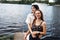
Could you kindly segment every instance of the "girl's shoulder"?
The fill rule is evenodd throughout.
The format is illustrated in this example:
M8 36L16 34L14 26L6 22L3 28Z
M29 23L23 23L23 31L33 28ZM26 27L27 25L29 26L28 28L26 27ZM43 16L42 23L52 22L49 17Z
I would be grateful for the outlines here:
M46 22L44 21L42 21L42 25L46 25Z

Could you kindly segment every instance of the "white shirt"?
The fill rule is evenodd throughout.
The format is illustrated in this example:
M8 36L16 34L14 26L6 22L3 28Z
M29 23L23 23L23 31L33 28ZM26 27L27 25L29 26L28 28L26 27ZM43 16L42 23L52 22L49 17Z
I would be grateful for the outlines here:
M34 18L35 18L33 14L34 13L29 13L31 14L28 14L26 21L27 24L33 23Z

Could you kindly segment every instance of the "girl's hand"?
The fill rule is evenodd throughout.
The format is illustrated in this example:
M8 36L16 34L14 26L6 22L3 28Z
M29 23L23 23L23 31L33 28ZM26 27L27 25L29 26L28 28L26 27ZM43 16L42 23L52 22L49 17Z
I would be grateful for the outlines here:
M32 32L33 35L38 34L36 32Z
M35 31L37 33L41 33L39 31Z
M34 35L41 32L37 31L33 31L32 34Z

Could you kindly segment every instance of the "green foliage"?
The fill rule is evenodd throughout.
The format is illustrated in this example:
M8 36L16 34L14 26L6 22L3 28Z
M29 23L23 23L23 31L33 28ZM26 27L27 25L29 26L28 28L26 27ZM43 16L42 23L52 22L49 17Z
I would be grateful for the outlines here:
M49 1L44 1L38 0L40 1L34 0L27 0L15 1L8 1L4 0L6 1L0 1L2 3L8 3L19 4L30 4L34 2L36 2L45 3Z
M12 35L0 35L0 40L13 40L14 36Z

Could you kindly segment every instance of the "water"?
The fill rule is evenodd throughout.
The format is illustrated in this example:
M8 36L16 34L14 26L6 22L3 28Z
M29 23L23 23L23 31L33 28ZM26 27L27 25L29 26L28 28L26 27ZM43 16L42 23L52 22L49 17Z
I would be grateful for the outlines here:
M0 34L4 33L3 34L9 34L10 33L11 34L11 33L15 33L15 32L20 31L22 32L22 31L26 31L27 30L27 25L26 24L25 21L28 14L31 12L31 5L24 5L24 4L0 4ZM60 16L59 16L60 14L59 14L60 12L59 10L60 10L60 7L59 6L50 6L46 4L40 4L39 2L38 4L44 15L44 18L47 24L47 33L45 37L49 37L52 36L52 37L60 37L60 32L59 31L60 31L59 27L60 28L60 20L59 19L60 19ZM59 33L59 34L58 34ZM44 38L44 37L43 38Z
M22 29L27 27L25 21L25 20L27 16L27 14L31 12L30 9L31 11L31 5L27 5L17 4L0 4L0 29L1 33L0 31L1 35L3 33L11 32L15 32L19 30L22 31Z

